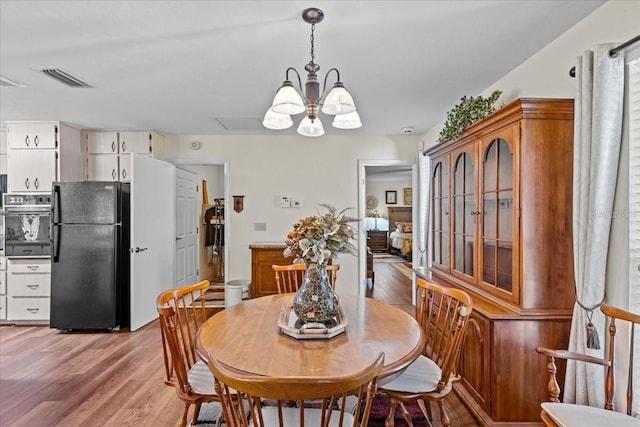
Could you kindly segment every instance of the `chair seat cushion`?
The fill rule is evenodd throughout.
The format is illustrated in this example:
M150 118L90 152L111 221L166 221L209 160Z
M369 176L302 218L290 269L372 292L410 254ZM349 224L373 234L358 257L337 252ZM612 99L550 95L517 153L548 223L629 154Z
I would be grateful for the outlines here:
M300 408L288 408L283 408L283 426L300 426ZM264 406L262 412L265 426L275 426L279 425L279 418L277 406ZM314 426L320 425L322 413L322 410L318 409L305 408L304 415L305 425ZM329 427L335 427L340 425L340 411L334 410L331 416ZM353 415L345 412L342 425L347 426L353 425Z
M399 392L420 393L427 393L435 390L442 374L440 367L430 359L421 354L415 361L410 364L404 372L391 382L378 387L379 389Z
M188 381L194 393L204 395L215 395L214 380L213 375L206 364L202 361L197 361L188 372Z
M636 427L640 426L640 420L619 412L584 405L547 402L541 404L544 411L559 425L563 427L603 427L607 426L624 427Z

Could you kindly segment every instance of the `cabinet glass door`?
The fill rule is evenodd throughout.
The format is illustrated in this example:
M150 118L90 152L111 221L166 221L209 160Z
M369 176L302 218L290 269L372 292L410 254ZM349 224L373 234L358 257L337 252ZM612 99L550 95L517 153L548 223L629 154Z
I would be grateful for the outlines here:
M456 156L454 153L453 186L453 267L455 272L462 273L467 276L474 276L474 245L475 221L477 214L475 202L475 181L474 160L470 152L462 151Z
M449 209L449 178L448 165L446 159L437 159L434 163L431 187L432 189L432 216L433 220L432 235L433 248L432 257L433 265L442 269L449 270Z
M481 204L482 208L481 235L482 246L480 252L482 267L482 277L481 286L486 289L491 290L512 300L518 297L514 290L514 239L515 206L514 201L514 157L511 145L513 141L505 139L508 135L502 134L482 145L482 165Z

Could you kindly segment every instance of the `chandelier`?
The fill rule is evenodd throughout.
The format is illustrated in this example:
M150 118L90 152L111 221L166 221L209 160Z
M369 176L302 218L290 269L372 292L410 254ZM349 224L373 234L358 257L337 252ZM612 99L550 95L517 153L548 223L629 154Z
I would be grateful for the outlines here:
M308 73L304 91L302 87L300 75L296 69L292 67L287 68L285 80L277 91L272 104L264 116L263 124L266 128L276 130L287 129L293 125L292 116L306 111L306 115L301 121L296 132L304 136L317 137L324 134L324 128L318 116L318 110L320 106L323 113L335 116L332 123L334 127L341 129L353 129L358 128L362 125L352 97L346 89L340 79L340 72L335 68L331 68L325 76L321 93L317 73L321 67L314 62L314 36L315 24L323 21L324 15L322 10L315 8L308 8L302 12L302 19L311 25L310 49L311 61L304 67ZM334 70L337 80L329 92L324 97L328 76ZM290 71L297 76L298 89L295 88L289 77Z

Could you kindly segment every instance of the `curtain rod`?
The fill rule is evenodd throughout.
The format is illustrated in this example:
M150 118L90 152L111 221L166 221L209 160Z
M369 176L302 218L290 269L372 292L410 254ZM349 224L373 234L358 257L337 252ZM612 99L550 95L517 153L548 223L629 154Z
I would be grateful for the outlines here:
M618 46L610 50L609 53L610 57L614 57L618 54L617 53L629 46L639 41L640 41L640 35L637 36ZM575 66L570 69L569 74L571 77L575 77Z

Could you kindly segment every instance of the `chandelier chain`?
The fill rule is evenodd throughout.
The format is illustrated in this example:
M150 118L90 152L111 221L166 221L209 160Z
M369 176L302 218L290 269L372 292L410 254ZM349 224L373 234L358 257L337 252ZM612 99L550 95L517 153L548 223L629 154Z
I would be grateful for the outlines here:
M314 63L315 56L314 51L314 36L315 24L315 20L311 25L311 33L310 37L311 49L310 54L311 52L311 62Z

